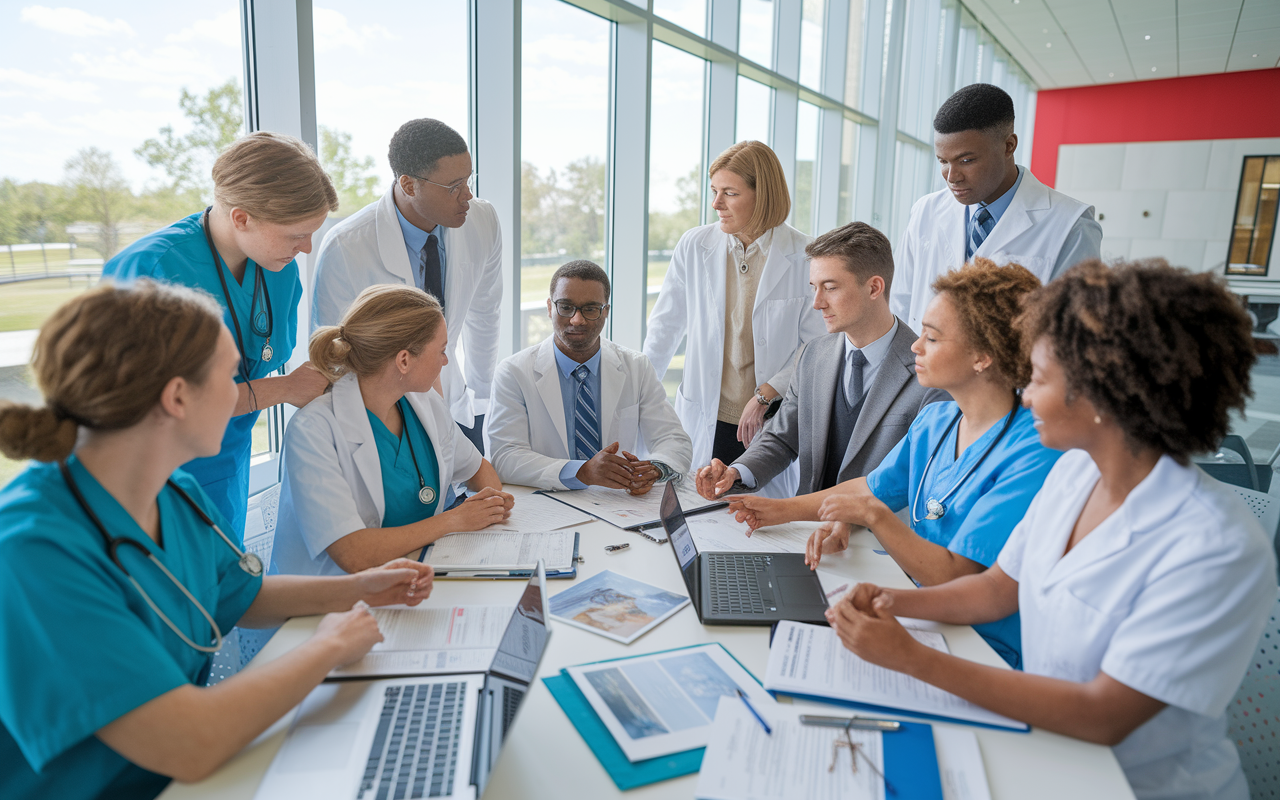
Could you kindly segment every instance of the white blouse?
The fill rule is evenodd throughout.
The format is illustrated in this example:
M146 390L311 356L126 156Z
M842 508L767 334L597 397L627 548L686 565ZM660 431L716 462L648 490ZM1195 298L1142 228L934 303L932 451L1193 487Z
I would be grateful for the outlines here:
M1225 709L1242 679L1276 598L1276 564L1269 539L1237 494L1194 467L1184 467L1165 455L1115 512L1064 556L1067 540L1100 474L1087 452L1071 451L1059 460L997 559L1003 571L1018 582L1025 672L1079 682L1091 681L1101 672L1168 705L1113 749L1138 799L1249 798L1236 747L1226 736Z

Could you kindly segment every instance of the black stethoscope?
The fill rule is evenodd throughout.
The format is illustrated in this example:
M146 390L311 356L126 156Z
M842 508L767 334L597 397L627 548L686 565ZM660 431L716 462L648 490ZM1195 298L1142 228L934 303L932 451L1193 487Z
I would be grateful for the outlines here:
M58 463L63 478L77 502L103 537L110 558L123 572L154 613L188 646L205 653L214 653L222 647L223 636L215 620L194 596L153 553L146 545L134 538L111 536L100 519L87 502L71 475L68 467L65 461ZM132 546L153 562L159 569L195 607L208 623L213 631L213 645L204 646L195 643L165 615L123 564L118 555L118 549L123 545ZM255 554L243 551L229 538L184 490L169 479L166 483L191 507L204 523L210 526L239 557L239 566L245 572L255 577L263 575L262 560Z
M958 412L948 425L932 452L921 475L911 509L911 516L913 525L925 520L937 520L945 515L947 508L945 504L985 460L1007 432L1017 413L1018 407L1016 404L1006 418L1003 426L994 440L986 449L978 460L941 499L929 498L926 503L927 514L922 518L918 518L916 513L919 499L932 463L951 432L963 417L963 412Z
M420 490L417 497L423 505L429 505L436 500L436 490L427 484L418 463L412 442L412 438L407 421L407 415L398 401L395 406L401 417L403 434L407 445L417 474L420 482Z
M254 288L250 304L251 323L253 332L265 339L260 355L262 363L270 362L273 357L273 349L270 343L274 327L274 321L268 286L261 265L255 263ZM201 222L207 244L217 272L228 310L231 316L241 356L241 375L243 382L248 383L250 372L249 362L245 350L241 327L232 300L222 266L222 261L216 249L210 232L209 219L212 207L205 208ZM265 310L260 313L256 312L260 291L263 298L263 306ZM259 315L265 317L265 325L261 326L258 322Z

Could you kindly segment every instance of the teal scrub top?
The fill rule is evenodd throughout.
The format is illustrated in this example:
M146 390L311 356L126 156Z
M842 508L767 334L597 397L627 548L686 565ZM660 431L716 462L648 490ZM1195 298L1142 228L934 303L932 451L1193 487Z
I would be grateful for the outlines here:
M228 292L239 322L249 370L248 380L263 378L280 369L291 357L296 341L298 307L303 293L296 261L292 261L278 272L263 269L251 260L247 264L242 284L237 282L223 264ZM122 281L143 277L204 290L224 308L224 322L234 335L235 329L201 222L201 211L138 240L104 264L103 277ZM260 411L233 417L227 426L219 455L191 461L182 468L196 478L220 513L228 520L238 539L242 542L247 510L252 431ZM253 331L251 308L257 271L261 269L270 298L273 320L270 342L273 352L270 362L260 360L266 338ZM260 295L254 310L265 325L265 297Z
M434 515L442 500L438 462L431 440L408 401L402 398L398 403L405 421L400 437L394 436L382 421L370 411L366 410L375 437L382 476L385 511L381 527L395 527L415 523ZM419 500L421 486L418 468L426 485L435 491L435 499L426 505Z
M953 488L998 437L1006 421L998 421L956 458L957 424L940 444L943 433L960 411L955 401L931 403L921 410L903 439L867 477L869 490L892 510L909 509L908 521L917 535L985 566L993 565L1010 534L1021 520L1061 452L1042 446L1030 411L1018 405L1007 432L975 472L945 501L946 513L938 520L925 520L927 499L940 499ZM1018 613L1004 619L973 626L1013 668L1021 667L1021 631ZM921 489L921 475L936 448L936 454Z
M181 685L201 683L211 657L184 644L154 613L109 556L105 542L71 495L55 464L31 464L0 492L0 725L0 796L8 800L151 798L163 790L170 780L132 764L100 741L94 732L130 711ZM213 616L223 633L230 631L256 598L262 582L239 569L237 556L170 486L158 496L162 546L154 544L110 494L73 457L67 462L77 485L112 536L134 538L147 545ZM157 604L194 642L205 643L213 637L206 621L159 569L131 546L117 549L121 561ZM179 470L171 477L221 526L226 523L194 478Z

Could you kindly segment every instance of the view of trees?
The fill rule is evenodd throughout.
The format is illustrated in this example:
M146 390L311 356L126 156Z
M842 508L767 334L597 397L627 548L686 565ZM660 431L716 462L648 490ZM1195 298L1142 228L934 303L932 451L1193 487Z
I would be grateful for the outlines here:
M157 181L137 193L125 181L113 154L92 146L81 149L66 162L61 184L36 181L19 183L7 178L0 179L0 244L47 241L68 241L68 225L87 224L94 232L92 240L79 242L94 248L105 261L137 235L164 225L207 205L212 201L211 167L219 151L243 131L242 96L238 83L232 79L200 96L183 89L178 103L191 130L178 136L172 123L161 128L156 137L147 139L132 153L158 171ZM320 158L335 184L344 214L373 202L380 193L373 157L359 159L352 154L350 134L319 126Z

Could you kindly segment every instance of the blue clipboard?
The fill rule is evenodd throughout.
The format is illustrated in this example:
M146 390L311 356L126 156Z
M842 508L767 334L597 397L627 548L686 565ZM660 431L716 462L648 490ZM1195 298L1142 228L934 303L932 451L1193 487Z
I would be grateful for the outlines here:
M767 689L769 693L776 698L782 696L828 704L897 717L905 716L1015 733L1029 733L1031 728L1023 722L1017 727L980 722L924 712L909 710L818 695L813 695L782 690ZM770 628L770 646L777 628L777 622Z

